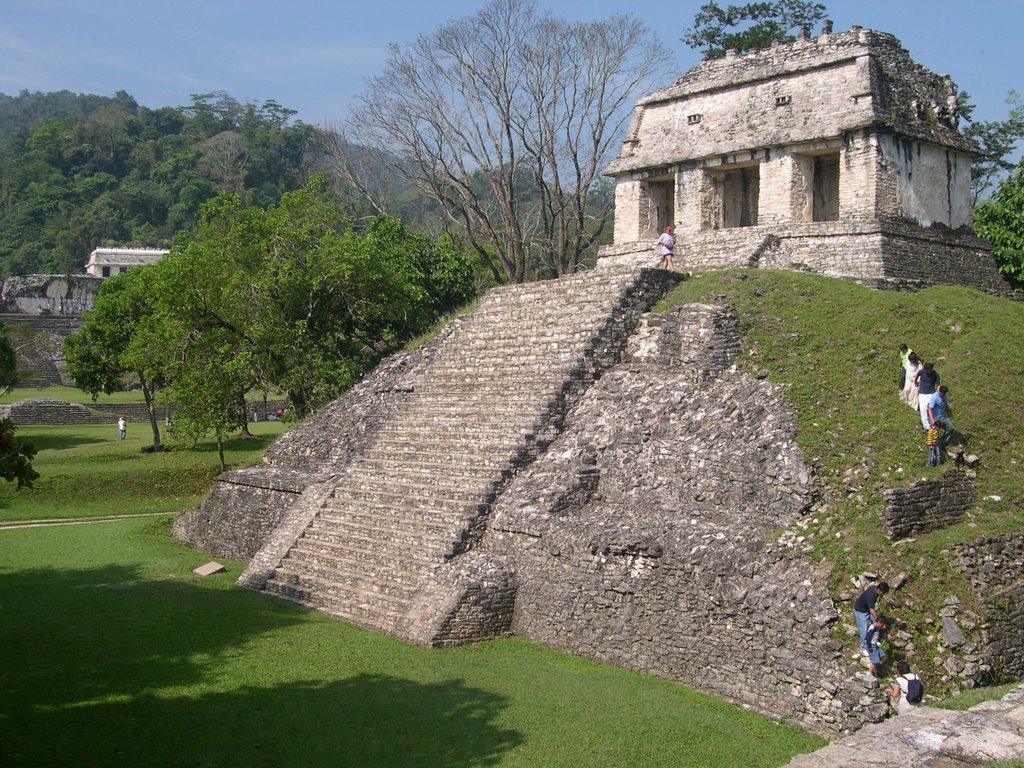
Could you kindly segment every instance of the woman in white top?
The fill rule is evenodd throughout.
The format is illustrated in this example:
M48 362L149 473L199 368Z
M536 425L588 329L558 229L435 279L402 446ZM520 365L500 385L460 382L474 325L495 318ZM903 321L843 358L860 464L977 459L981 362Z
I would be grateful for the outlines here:
M893 684L888 690L890 696L898 713L903 714L920 705L921 701L913 702L908 701L907 697L911 680L919 680L916 674L910 672L910 666L905 662L900 662L897 666L898 675Z
M901 400L916 411L918 409L919 397L919 386L916 380L918 372L922 369L923 365L920 360L915 354L911 353L908 357L905 365L906 375L904 387L900 394Z

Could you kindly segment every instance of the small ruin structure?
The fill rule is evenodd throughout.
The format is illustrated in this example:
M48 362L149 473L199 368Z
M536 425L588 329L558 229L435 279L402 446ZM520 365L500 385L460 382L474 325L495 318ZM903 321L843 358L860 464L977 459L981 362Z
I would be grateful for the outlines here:
M652 266L658 260L652 243L667 224L675 225L675 266L684 270L742 266L798 268L886 287L914 288L930 284L965 284L991 292L1007 292L987 243L971 233L971 162L978 149L958 132L957 88L951 79L916 64L893 35L857 27L834 35L827 23L823 34L744 53L729 52L724 58L704 61L667 86L638 100L620 155L604 171L615 180L614 244L601 250L599 264L615 264L639 260Z
M170 252L165 249L118 247L97 248L92 251L85 267L85 272L90 275L105 278L126 272L133 268L154 264Z

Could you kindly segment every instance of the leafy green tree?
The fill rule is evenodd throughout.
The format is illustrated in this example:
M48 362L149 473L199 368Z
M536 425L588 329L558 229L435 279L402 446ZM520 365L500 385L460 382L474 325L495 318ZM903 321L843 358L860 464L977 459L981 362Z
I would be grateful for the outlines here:
M1024 101L1018 91L1010 90L1006 99L1010 109L1007 119L999 121L973 121L974 106L968 93L962 91L958 99L960 114L969 124L963 132L964 136L976 142L982 151L972 164L972 195L976 203L997 186L1001 178L1014 169L1013 157L1016 149L1024 137Z
M990 198L976 207L974 211L974 227L977 234L993 243L993 252L1002 272L1017 289L1024 289L1024 160L1020 160L1011 175L1002 182Z
M32 461L37 451L31 441L19 439L16 435L16 428L8 417L0 420L0 477L9 482L16 482L19 489L23 487L32 487L39 474L32 466Z
M16 349L10 337L8 326L0 323L0 395L6 394L18 381L16 354Z
M686 45L701 52L705 58L721 58L731 49L741 51L770 47L775 40L788 41L795 39L791 32L802 27L810 28L813 24L825 17L826 8L823 4L801 0L777 0L773 2L753 2L738 6L730 5L723 8L715 2L703 4L694 18L693 26L686 30L681 39Z
M161 443L156 404L156 392L166 382L167 352L172 346L171 326L164 322L158 311L154 281L155 270L141 268L114 277L103 283L91 310L85 312L83 327L64 341L64 352L68 373L79 387L96 398L99 393L113 394L133 385L139 386L145 398L153 436L153 450L160 450Z
M224 392L216 398L204 393L201 398L223 410L230 404L241 405L240 393L258 387L284 390L299 418L341 393L363 369L427 327L439 314L472 296L473 276L467 261L449 239L435 244L386 216L374 220L365 233L356 232L341 211L341 204L318 179L303 189L286 194L279 205L264 209L243 206L238 196L222 195L205 205L200 225L188 244L156 266L167 284L164 294L170 297L166 309L181 326L172 377L172 390L190 368L231 364L232 376L222 380ZM187 387L198 392L198 382Z
M310 159L311 127L290 123L295 113L270 100L262 105L242 104L222 93L194 96L191 107L150 109L138 106L126 93L110 99L80 97L71 103L61 94L51 109L42 94L14 100L0 96L0 135L8 128L0 157L0 274L79 272L90 250L98 245L119 244L162 246L170 243L178 231L195 229L201 204L221 190L236 191L247 204L275 205L284 193L302 186ZM23 123L4 122L5 116Z

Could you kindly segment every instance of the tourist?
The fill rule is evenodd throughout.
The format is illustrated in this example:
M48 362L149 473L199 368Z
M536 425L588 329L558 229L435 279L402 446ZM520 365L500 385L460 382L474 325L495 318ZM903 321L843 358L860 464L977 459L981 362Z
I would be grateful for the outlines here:
M126 437L126 419L122 416L118 418L117 425L119 435L119 439L124 440Z
M948 404L948 387L941 384L929 400L927 411L929 422L929 428L935 428L941 430L941 434L938 438L936 444L936 454L937 464L941 462L942 450L952 437L953 431L953 424L950 418L951 410Z
M907 374L907 364L909 356L914 354L913 350L904 343L899 344L900 367L899 384L899 390L902 392L905 386Z
M933 362L924 363L923 369L916 374L915 381L919 389L918 402L918 408L921 419L922 426L926 431L930 426L928 414L928 403L938 387L940 379L939 373L934 370Z
M860 594L854 603L853 609L860 640L860 651L862 655L868 656L868 652L866 639L869 625L877 621L879 617L875 609L877 599L889 592L889 585L885 582L880 582L876 585L871 585Z
M882 648L879 643L881 631L885 630L885 624L880 618L869 625L865 636L865 640L868 653L866 661L869 672L874 674L881 665L887 654Z
M941 462L941 452L938 444L939 438L939 429L937 425L933 425L928 430L926 434L926 442L928 450L928 458L926 462L926 467L933 467L938 466Z
M674 268L673 263L673 255L675 240L673 234L673 229L672 225L668 225L658 239L660 246L660 252L662 256L662 262L658 265L662 268L671 270Z
M923 683L917 675L910 672L910 666L905 662L898 662L897 667L898 675L891 686L887 691L893 702L898 713L905 713L914 707L919 706L923 698Z
M923 367L920 360L914 352L911 352L906 361L904 372L904 385L900 394L901 400L917 412L919 406L919 391L917 381L917 376Z

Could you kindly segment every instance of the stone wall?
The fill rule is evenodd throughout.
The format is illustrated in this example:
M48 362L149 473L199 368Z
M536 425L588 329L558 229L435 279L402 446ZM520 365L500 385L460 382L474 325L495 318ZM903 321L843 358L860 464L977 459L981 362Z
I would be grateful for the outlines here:
M977 495L972 483L961 471L953 470L936 479L921 479L904 488L887 490L884 494L885 504L879 514L888 536L897 539L952 525L964 519L968 510L974 505Z
M471 554L507 571L517 593L511 629L517 635L576 654L684 682L777 717L788 717L816 731L850 731L885 714L875 680L845 665L841 645L832 640L832 628L839 617L826 589L828 570L772 541L774 531L804 514L810 502L810 477L794 442L795 416L781 389L738 373L731 365L740 347L736 312L725 308L695 305L645 320L630 342L625 360L602 377L567 417L565 430L542 457L519 474L497 501L480 547ZM452 607L448 626L453 636L435 638L435 645L472 636ZM444 568L460 573L458 558Z
M744 267L794 269L853 280L876 287L907 290L936 285L963 285L996 295L1012 298L1009 285L999 272L987 243L969 233L936 228L924 228L902 220L818 222L777 226L755 226L677 236L674 263L677 270L690 271ZM660 260L654 240L618 244L600 248L598 267L619 266L632 263L654 265Z
M344 471L355 459L363 454L388 418L404 401L421 377L426 364L458 325L457 321L444 329L427 345L411 352L390 357L336 401L275 441L258 466L222 474L211 492L196 510L177 516L174 525L174 535L186 544L212 555L241 560L252 558L282 523L287 511L294 508L305 491Z
M949 553L955 566L970 578L973 590L983 599L987 609L986 626L989 640L988 649L992 664L997 673L1018 679L1024 678L1024 532L1019 531L999 536L988 537L954 547Z

